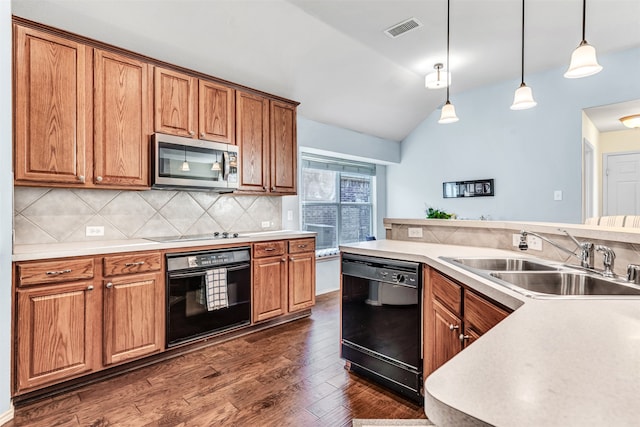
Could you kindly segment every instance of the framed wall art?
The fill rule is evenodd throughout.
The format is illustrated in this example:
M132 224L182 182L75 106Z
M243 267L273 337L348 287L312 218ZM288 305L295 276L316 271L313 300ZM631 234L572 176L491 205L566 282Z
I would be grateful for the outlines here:
M480 180L457 181L451 182L443 182L443 198L477 197L490 196L494 196L494 179L482 179Z

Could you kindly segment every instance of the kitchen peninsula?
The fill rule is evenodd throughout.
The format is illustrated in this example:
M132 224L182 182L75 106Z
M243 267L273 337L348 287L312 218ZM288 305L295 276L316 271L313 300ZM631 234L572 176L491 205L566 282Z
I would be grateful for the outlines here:
M640 372L637 367L640 344L636 332L640 326L640 299L634 297L530 298L446 261L440 257L529 257L540 253L515 253L510 249L511 235L523 228L550 235L560 240L557 224L490 222L482 221L396 220L386 219L389 240L365 242L341 247L342 252L420 262L465 285L472 290L514 310L508 317L428 377L425 382L425 413L437 426L464 426L495 425L499 426L636 425L640 412L636 404L636 397L640 391ZM640 234L630 230L600 229L578 225L562 224L580 239L592 239L619 248L621 258L639 258L621 248L640 243ZM463 239L468 245L408 241L407 228L422 228L425 238ZM547 259L561 256L554 250L542 253ZM489 243L481 234L493 235Z

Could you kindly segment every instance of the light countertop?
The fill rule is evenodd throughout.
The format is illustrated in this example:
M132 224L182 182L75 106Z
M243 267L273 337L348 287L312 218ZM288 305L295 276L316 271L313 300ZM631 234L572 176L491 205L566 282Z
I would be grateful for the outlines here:
M429 376L425 382L425 413L436 425L461 427L486 425L509 426L637 426L640 419L640 407L637 403L640 395L640 297L619 298L593 297L586 299L534 299L526 297L440 259L439 256L527 256L504 250L387 240L341 246L341 251L346 252L423 262L464 283L470 287L516 310L503 321Z
M315 232L284 230L261 232L243 234L237 238L218 239L169 242L157 242L145 239L114 240L106 241L93 241L45 244L19 245L14 245L12 258L13 262L20 261L37 260L67 257L101 255L100 254L159 250L164 249L186 249L205 246L210 247L248 244L253 242L311 237L316 236Z

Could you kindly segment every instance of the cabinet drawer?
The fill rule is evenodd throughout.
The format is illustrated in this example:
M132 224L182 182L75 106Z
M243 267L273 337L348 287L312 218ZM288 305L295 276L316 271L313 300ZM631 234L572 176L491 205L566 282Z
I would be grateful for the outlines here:
M290 240L288 243L288 252L291 254L298 253L315 251L315 238L307 238L305 239Z
M502 320L507 317L509 313L481 297L469 291L465 291L464 318L466 325L480 334L484 334Z
M18 277L17 286L23 286L54 283L61 282L68 282L78 280L90 279L94 277L94 260L90 258L88 259L73 259L25 264L18 264L17 271Z
M270 256L274 256L281 255L285 254L286 250L286 241L274 241L270 242L266 242L254 243L253 248L253 258L260 258Z
M461 286L444 276L432 270L430 274L433 297L439 301L456 315L460 316L461 312L462 290Z
M126 274L155 271L160 270L161 266L161 254L157 252L153 253L132 254L104 257L103 262L104 276L107 277Z

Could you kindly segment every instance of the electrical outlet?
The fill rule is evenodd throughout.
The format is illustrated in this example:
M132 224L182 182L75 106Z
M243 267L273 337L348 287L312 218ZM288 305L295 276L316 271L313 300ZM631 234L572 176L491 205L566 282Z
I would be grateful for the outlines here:
M555 190L554 193L554 201L559 201L563 200L563 194L562 190Z
M528 249L533 250L542 251L542 240L536 236L528 235L526 237L527 241ZM520 243L521 234L512 234L512 244L514 247L518 247Z
M520 243L520 239L521 235L519 234L512 234L512 244L514 247L518 247Z
M542 240L536 236L528 235L527 237L527 241L529 248L529 249L533 250L542 251Z
M261 224L262 228L269 228L271 223L269 222L271 221L262 221Z
M86 230L85 233L87 237L91 237L104 236L104 226L86 226Z
M423 233L422 228L417 228L412 227L408 228L408 237L420 238L423 237Z

